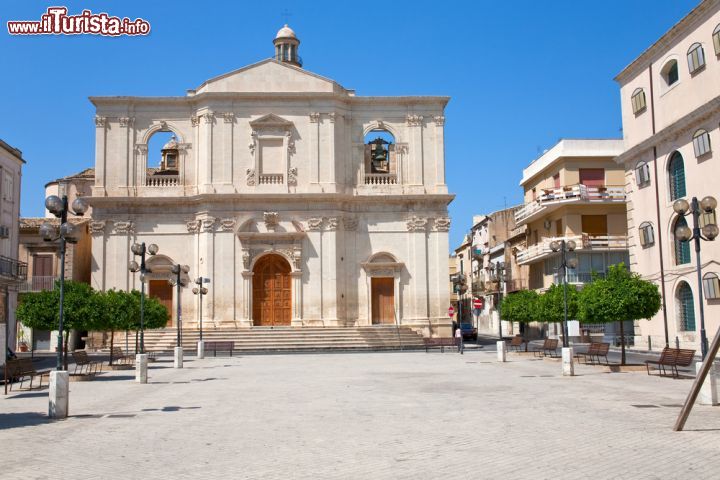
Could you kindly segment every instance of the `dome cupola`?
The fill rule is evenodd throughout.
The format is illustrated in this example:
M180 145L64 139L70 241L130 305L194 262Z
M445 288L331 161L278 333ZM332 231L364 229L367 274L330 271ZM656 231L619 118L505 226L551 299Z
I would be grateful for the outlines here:
M300 42L295 33L286 23L278 32L273 42L275 47L275 52L274 59L281 62L290 64L298 67L302 67L302 60L298 53L298 47Z

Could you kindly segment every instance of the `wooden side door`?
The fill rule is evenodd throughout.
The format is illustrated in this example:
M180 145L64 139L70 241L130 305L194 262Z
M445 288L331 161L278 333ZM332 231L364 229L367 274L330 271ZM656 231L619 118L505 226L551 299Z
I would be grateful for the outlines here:
M149 285L148 296L156 299L168 309L169 319L167 326L169 327L173 326L174 321L173 302L173 286L166 280L150 280Z
M394 278L371 278L371 292L372 324L395 324L394 313Z

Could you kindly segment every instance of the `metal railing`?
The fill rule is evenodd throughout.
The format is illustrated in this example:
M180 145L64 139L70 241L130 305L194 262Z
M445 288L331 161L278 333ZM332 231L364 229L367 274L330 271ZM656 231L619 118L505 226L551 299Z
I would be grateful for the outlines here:
M397 176L394 174L365 174L364 183L367 185L393 185L397 184Z
M626 250L628 247L627 235L593 235L584 234L580 235L563 237L552 237L543 239L541 243L536 244L518 252L516 258L518 263L521 264L537 260L553 253L549 246L552 241L571 240L575 241L576 245L576 250Z
M57 279L55 276L33 276L20 285L19 290L21 292L33 292L53 290Z
M151 187L163 187L180 186L180 179L179 175L157 175L146 177L146 186Z
M523 222L532 215L552 204L584 201L593 203L610 202L624 202L626 197L624 186L616 186L612 185L604 186L588 186L581 184L566 186L550 189L544 189L542 194L538 198L531 202L526 204L515 213L515 219L516 223Z
M298 64L298 65L302 67L303 63L302 57L296 54L292 55L288 52L282 53L276 53L272 58L278 61L290 62L294 62Z
M0 256L0 277L4 279L9 279L13 281L22 281L26 279L27 275L27 263L18 260L3 256Z

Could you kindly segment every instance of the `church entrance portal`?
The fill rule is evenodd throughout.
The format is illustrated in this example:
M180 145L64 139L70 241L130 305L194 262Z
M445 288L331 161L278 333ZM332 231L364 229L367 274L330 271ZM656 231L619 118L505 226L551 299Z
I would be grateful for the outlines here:
M372 307L372 324L395 324L394 311L394 278L389 278L376 277L371 279Z
M168 309L168 321L166 326L169 327L173 326L173 286L166 280L149 280L149 289L148 296L156 299Z
M271 254L263 257L258 260L253 270L253 326L289 326L291 322L291 279L290 274L291 268L287 261L281 256L276 254Z

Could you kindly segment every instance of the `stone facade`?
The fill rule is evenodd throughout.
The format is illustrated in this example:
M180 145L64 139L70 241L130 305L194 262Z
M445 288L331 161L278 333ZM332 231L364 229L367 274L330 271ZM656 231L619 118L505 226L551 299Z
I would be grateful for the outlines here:
M253 304L259 285L253 283L259 261L268 255L278 255L288 268L292 325L365 325L373 323L373 278L392 278L392 309L397 322L419 328L447 325L448 203L453 199L446 189L444 167L444 110L448 97L360 97L335 82L300 68L297 62L275 57L209 80L183 97L91 97L96 109L96 143L95 184L92 190L93 288L140 288L138 276L127 272L133 242L157 243L161 253L149 261L189 264L191 277L203 276L212 279L202 310L205 325L220 327L248 327L259 324ZM161 178L148 168L148 141L156 132L173 132L179 160L177 171ZM374 173L365 136L384 132L395 138L382 160L393 163L388 173ZM181 296L184 325L196 324L198 299L188 293Z

